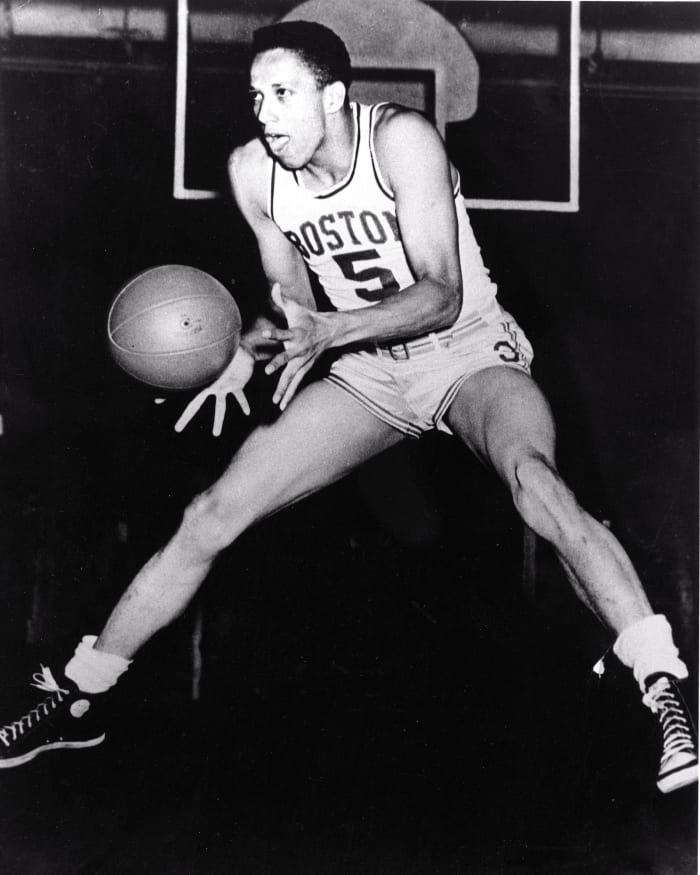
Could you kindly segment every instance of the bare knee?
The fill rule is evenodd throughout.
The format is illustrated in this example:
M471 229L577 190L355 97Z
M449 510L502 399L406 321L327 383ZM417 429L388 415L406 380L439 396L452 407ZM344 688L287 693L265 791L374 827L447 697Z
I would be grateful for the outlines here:
M215 486L194 498L184 512L182 522L176 536L182 547L195 554L202 559L210 560L232 543L236 538L251 522L245 518L241 505L233 499L225 498L218 493Z
M561 544L562 540L572 537L578 526L581 510L574 495L562 479L552 462L540 454L533 452L525 455L514 467L511 489L515 506L526 524L538 534L556 545Z

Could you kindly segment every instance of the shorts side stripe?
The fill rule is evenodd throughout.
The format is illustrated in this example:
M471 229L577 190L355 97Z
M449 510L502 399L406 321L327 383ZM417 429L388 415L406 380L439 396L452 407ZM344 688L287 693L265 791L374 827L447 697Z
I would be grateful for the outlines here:
M442 420L461 387L469 375L465 374L453 383L444 395L442 400L438 406L433 417L433 422L436 427Z
M323 379L336 385L350 394L368 410L372 414L390 426L412 437L417 438L421 436L422 432L419 428L388 411L369 398L356 388L342 378L335 374L330 374Z

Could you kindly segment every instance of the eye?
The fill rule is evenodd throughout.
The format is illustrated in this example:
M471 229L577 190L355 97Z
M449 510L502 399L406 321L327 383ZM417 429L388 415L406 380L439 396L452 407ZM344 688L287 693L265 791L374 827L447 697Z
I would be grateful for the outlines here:
M282 100L283 100L290 96L291 93L289 89L285 87L278 87L275 92L277 97Z

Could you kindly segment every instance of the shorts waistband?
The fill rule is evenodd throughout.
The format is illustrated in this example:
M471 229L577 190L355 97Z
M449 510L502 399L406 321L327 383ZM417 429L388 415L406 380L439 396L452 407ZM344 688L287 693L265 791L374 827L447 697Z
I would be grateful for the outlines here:
M499 306L495 299L480 310L464 315L459 321L449 328L436 332L432 332L410 341L388 345L376 345L373 349L379 357L390 358L396 361L406 360L437 351L448 348L453 344L495 318L501 311Z

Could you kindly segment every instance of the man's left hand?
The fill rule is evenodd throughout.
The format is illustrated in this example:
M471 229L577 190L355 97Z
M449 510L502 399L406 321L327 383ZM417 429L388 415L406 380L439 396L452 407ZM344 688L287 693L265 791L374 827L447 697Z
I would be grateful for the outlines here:
M282 342L284 350L273 358L264 369L267 374L271 374L283 367L283 369L272 399L283 411L293 397L302 380L322 353L332 345L334 335L331 314L319 313L283 296L279 284L275 283L271 290L271 297L276 306L283 312L288 325L287 329L270 328L263 331L263 336L268 339Z

